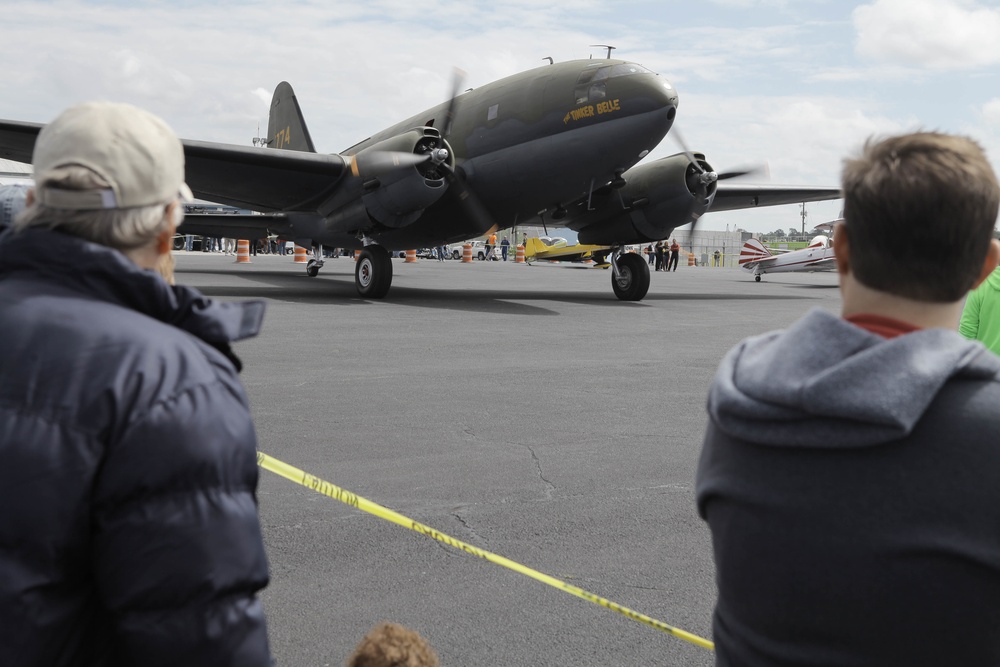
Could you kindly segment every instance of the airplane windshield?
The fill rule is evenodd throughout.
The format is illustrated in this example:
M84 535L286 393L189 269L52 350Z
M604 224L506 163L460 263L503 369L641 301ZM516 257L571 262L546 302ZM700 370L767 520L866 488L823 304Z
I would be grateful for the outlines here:
M595 80L625 76L642 73L651 73L650 70L638 65L630 63L626 63L598 69L593 78Z
M639 65L631 63L625 63L585 70L579 76L576 88L576 102L580 104L605 99L605 86L604 81L608 79L644 73L652 73L651 71Z

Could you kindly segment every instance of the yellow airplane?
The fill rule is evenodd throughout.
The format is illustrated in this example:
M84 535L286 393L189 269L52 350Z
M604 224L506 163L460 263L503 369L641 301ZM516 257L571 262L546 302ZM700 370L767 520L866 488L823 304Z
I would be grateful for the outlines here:
M603 245L592 245L582 244L568 245L565 239L558 238L554 239L549 238L529 237L525 243L525 259L528 263L539 260L578 261L593 259L598 266L607 267L606 258L611 246Z

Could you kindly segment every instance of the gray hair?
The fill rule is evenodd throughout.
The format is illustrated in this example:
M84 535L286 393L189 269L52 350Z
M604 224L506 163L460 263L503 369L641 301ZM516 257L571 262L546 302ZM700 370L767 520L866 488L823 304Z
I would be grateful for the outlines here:
M183 218L182 206L175 207L174 220L169 220L165 214L165 205L161 204L124 209L88 210L66 210L43 205L36 202L15 218L13 228L18 231L30 228L39 228L56 230L122 251L132 250L148 244L171 224L178 226ZM35 185L37 189L53 187L55 181L62 189L85 190L106 188L110 185L94 172L82 166L70 165L55 170L55 176Z

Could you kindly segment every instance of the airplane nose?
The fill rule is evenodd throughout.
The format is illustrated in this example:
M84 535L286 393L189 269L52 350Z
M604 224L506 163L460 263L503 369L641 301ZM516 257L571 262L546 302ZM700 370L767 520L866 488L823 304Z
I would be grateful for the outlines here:
M678 92L666 78L652 72L648 72L634 77L625 77L634 79L628 83L634 87L631 92L630 108L636 113L651 113L662 122L669 124L673 122L679 102Z
M667 111L668 119L672 121L676 113L676 110L679 104L679 97L677 91L668 80L663 77L657 75L651 83L651 89L650 93Z
M666 95L667 104L675 109L679 106L679 97L675 88L670 83L667 79L661 78L660 81Z

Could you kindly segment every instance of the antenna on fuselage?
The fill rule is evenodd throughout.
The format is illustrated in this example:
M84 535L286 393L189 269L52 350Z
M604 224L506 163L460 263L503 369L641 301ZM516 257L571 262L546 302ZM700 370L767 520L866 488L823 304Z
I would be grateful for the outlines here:
M611 52L617 48L609 45L590 45L590 47L595 48L604 48L608 49L606 58L609 59L611 58Z
M544 57L543 60L548 60L551 66L553 63L554 65L554 61L552 57Z

